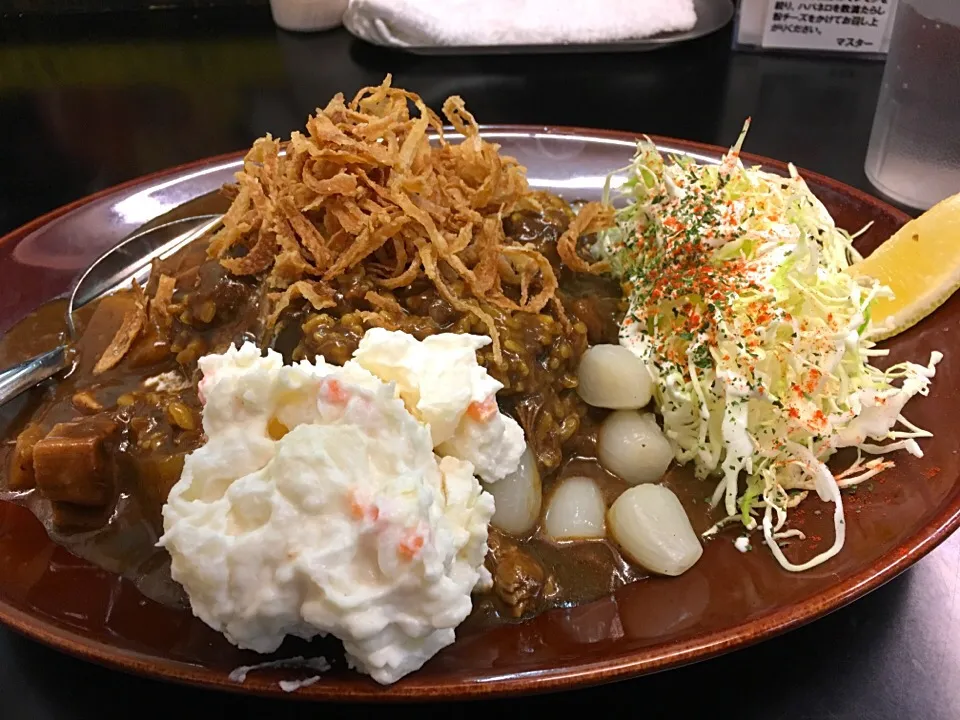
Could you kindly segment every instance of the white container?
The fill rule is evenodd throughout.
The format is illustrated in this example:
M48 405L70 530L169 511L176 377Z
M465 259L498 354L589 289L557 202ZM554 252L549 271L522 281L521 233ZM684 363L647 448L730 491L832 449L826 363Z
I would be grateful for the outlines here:
M919 209L927 209L941 200L960 191L960 0L900 0L894 24L882 85L866 158L865 171L870 182L884 195L902 204Z
M274 21L280 27L286 30L300 32L320 31L336 27L342 24L343 15L347 8L348 0L271 0L270 5Z

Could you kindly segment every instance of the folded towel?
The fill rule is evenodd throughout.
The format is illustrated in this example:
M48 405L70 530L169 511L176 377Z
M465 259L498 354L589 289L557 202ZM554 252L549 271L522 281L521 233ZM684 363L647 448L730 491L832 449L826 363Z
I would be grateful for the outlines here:
M611 42L649 37L663 32L686 31L694 28L696 17L693 0L350 0L343 23L354 35L376 44L405 47L576 44Z

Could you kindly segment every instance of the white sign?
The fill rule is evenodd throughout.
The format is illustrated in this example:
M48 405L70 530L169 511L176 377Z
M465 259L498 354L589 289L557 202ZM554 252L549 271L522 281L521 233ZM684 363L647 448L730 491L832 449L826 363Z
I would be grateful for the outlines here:
M888 39L897 0L767 0L767 10L763 30L761 44L763 48L786 48L844 52L877 53L886 52Z

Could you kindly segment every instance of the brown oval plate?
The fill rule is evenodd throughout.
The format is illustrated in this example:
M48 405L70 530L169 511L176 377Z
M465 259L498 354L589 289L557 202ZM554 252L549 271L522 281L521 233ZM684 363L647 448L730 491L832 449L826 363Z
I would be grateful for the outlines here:
M418 672L387 688L338 666L298 695L316 699L385 700L487 696L575 687L670 668L755 643L819 617L859 597L895 576L945 539L960 523L960 425L946 420L957 404L960 385L960 294L925 321L889 344L893 358L925 361L933 348L945 352L929 397L916 399L909 405L909 419L934 431L936 437L922 442L926 457L896 456L897 465L869 487L847 496L848 539L842 554L825 564L799 576L783 571L762 547L741 555L727 536L707 543L702 560L681 578L645 580L622 588L612 596L584 606L551 611L525 623L485 629L466 622L458 632L458 640ZM227 678L232 669L265 659L235 648L189 613L161 607L143 598L130 584L80 561L50 542L32 514L20 508L0 503L0 620L30 637L70 653L118 669L202 686L280 696L277 671L252 673L242 686ZM0 330L4 331L40 303L63 292L78 271L109 246L145 223L224 207L208 194L230 179L240 163L237 155L205 160L128 183L56 211L0 239ZM606 172L628 164L635 138L623 133L567 129L495 126L483 131L528 168L531 184L579 200L599 197ZM802 173L842 227L852 230L873 222L860 247L868 252L908 219L903 213L861 192L814 173ZM664 150L692 155L701 161L716 161L720 148L654 137ZM805 505L803 522L813 543L831 543L830 526L814 505ZM322 642L311 645L288 643L283 654L330 654L332 644ZM709 523L693 496L707 494L699 489L686 495L695 525L702 531ZM785 164L744 154L744 159L783 173ZM667 481L691 487L681 470Z

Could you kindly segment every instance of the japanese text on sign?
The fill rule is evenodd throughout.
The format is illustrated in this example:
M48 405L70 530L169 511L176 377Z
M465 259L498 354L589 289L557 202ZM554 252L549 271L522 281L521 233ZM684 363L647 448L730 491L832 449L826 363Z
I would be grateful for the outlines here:
M884 52L883 42L888 24L892 19L896 6L896 0L847 0L843 2L835 2L792 0L769 0L762 41L763 48L792 48L857 52Z

